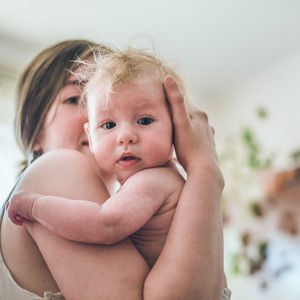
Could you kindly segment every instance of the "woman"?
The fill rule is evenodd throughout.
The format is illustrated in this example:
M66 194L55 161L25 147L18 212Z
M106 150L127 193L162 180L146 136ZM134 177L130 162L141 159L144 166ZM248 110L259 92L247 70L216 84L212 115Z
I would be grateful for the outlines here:
M33 223L18 227L9 222L6 214L2 217L1 230L2 273L5 280L0 280L9 286L8 291L0 289L4 296L13 295L12 299L63 299L60 290L67 299L221 299L223 284L222 221L220 203L221 194L224 184L222 175L218 167L212 132L205 114L197 111L189 118L186 112L182 95L172 79L168 78L165 84L165 90L171 106L173 117L175 147L180 161L187 172L188 178L179 201L165 246L157 262L151 270L128 238L113 246L103 246L78 243L62 239L47 230L37 223ZM66 41L48 48L34 59L21 78L19 86L17 128L27 158L46 153L25 171L15 190L26 189L43 194L51 194L103 203L109 195L94 165L83 127L87 117L79 111L78 101L81 92L76 76L65 70L74 71L77 66L73 61L77 55L83 60L91 58L91 49L98 46L88 41ZM50 151L61 148L74 149ZM111 51L104 47L101 51Z

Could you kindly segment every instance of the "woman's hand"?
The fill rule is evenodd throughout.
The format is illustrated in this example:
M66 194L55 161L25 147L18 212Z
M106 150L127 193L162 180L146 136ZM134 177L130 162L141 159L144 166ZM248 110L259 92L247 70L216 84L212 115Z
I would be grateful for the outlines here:
M165 78L165 89L168 101L170 105L174 131L174 143L177 156L179 161L187 173L199 162L207 162L212 161L216 164L217 158L214 140L214 130L209 124L207 115L190 104L186 103L184 98L175 81L170 75Z

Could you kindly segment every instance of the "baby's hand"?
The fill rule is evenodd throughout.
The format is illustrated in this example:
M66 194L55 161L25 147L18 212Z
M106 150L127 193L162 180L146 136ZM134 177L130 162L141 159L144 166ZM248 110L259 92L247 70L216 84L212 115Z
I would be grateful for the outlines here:
M23 225L24 222L29 221L33 221L34 219L32 215L32 211L35 199L37 195L37 194L32 192L23 190L15 193L10 200L6 205L6 209L8 214L8 216L11 222L17 225Z

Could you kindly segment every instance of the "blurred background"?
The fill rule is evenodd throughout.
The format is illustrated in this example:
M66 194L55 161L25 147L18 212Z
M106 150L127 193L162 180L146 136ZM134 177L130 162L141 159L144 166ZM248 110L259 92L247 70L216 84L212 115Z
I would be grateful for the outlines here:
M198 0L126 0L88 0L84 1L74 0L0 0L0 196L1 203L16 180L21 156L14 139L13 124L15 105L15 87L21 72L34 56L47 46L65 39L85 38L123 48L129 45L154 49L156 53L174 65L186 80L192 102L208 113L210 121L216 131L217 148L226 183L222 201L224 217L225 257L226 272L233 300L261 299L266 300L300 300L300 217L300 68L300 2L295 0L214 0L210 1Z

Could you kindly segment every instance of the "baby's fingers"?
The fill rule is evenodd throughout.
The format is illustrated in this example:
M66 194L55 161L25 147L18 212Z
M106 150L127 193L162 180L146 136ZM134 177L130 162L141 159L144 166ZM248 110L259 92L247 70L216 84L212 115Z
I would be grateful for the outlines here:
M18 214L15 213L10 205L10 202L6 203L5 209L6 209L8 216L10 220L13 224L21 226L26 220L26 219Z
M25 218L17 214L16 214L13 219L13 223L16 225L23 225L26 220Z

